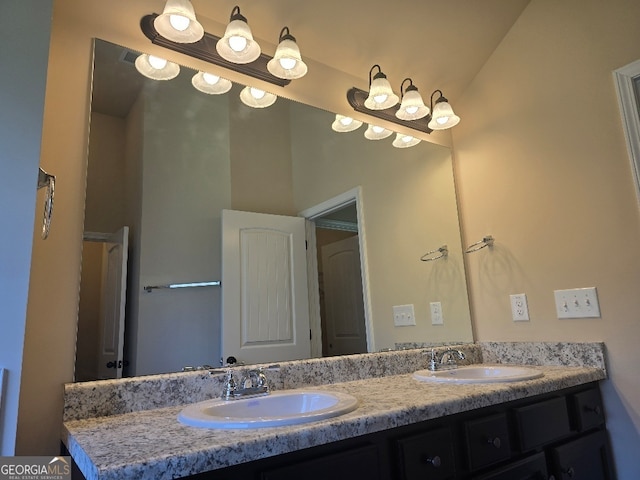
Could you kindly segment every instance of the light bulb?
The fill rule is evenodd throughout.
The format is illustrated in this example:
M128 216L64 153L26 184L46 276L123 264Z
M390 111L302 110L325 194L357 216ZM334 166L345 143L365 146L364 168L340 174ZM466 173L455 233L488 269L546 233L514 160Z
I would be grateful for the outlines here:
M414 114L418 111L418 107L416 106L411 106L406 108L406 112L410 114Z
M349 117L342 117L339 121L342 125L347 126L352 124L353 122L353 118Z
M208 73L203 73L203 78L206 83L210 85L214 85L218 83L220 79L220 77L219 76Z
M443 125L447 123L449 121L449 117L448 116L444 116L442 117L438 117L436 120L437 123L441 125Z
M296 59L283 57L284 58L279 59L279 62L283 69L288 70L290 70L294 68L297 62L297 60Z
M164 68L167 64L167 60L164 59L153 55L149 55L148 60L150 65L155 69L160 70Z
M257 100L259 100L263 98L265 96L266 92L260 89L259 89L252 87L251 86L250 91L251 95Z
M231 36L228 40L229 45L232 50L236 52L241 52L246 48L247 44L247 40L245 37L239 36Z
M190 19L182 15L172 14L169 18L169 22L174 29L181 32L185 31L189 26L191 22Z
M372 126L372 130L376 133L382 133L385 129L383 127L377 126Z
M383 94L379 95L377 95L373 97L374 101L379 104L381 104L385 102L387 100L388 96L389 95Z

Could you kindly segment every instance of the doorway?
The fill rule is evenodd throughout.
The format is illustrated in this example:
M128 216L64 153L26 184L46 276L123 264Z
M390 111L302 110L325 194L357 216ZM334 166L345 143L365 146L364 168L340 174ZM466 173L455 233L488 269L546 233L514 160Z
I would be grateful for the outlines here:
M358 187L304 211L299 214L307 219L307 238L309 243L307 257L309 277L311 338L312 342L312 356L330 356L374 351L373 331L371 322L366 254L366 240L363 219L361 189Z

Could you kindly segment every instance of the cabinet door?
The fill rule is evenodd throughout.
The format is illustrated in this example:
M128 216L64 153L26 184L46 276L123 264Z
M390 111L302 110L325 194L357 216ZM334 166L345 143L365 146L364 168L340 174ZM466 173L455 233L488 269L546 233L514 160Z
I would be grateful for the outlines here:
M442 428L399 439L397 443L399 455L401 478L405 480L444 480L454 478L455 474L455 463L453 439L449 428Z
M610 459L607 436L606 431L598 431L554 448L550 451L553 465L553 470L556 480L615 480Z
M466 440L469 469L473 471L478 469L509 458L511 454L508 424L506 414L503 413L465 422L464 427L465 436Z
M525 459L509 464L509 465L480 476L473 477L473 480L546 480L548 476L544 452L540 452Z
M366 479L381 480L389 477L382 475L378 460L378 452L375 446L371 445L344 451L340 453L326 455L318 458L299 462L294 464L269 470L263 471L260 478L264 480L345 480Z
M581 432L604 424L605 422L603 406L599 390L596 387L570 396L574 414L574 421L576 430Z

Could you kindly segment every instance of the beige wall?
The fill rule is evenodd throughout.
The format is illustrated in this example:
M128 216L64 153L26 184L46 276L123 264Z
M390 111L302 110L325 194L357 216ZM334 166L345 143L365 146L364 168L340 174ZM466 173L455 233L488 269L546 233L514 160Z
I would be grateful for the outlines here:
M496 237L496 246L468 256L467 261L476 338L479 342L504 340L605 341L608 353L610 381L605 382L606 408L621 479L640 478L637 455L640 450L640 389L636 355L640 338L640 231L639 214L611 71L640 58L640 1L577 1L533 0L455 107L463 120L453 133L465 241L470 243L489 233ZM597 286L602 318L557 320L554 308L553 289ZM517 324L510 320L509 294L526 292L532 321Z

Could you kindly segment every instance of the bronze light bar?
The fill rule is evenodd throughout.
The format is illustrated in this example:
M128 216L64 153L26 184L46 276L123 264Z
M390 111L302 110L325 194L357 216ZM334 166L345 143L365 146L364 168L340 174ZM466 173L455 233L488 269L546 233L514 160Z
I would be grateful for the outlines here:
M238 64L230 62L220 56L216 50L216 43L221 37L205 32L202 39L194 43L176 43L161 36L154 27L154 21L158 14L153 14L145 15L140 22L141 29L145 36L150 39L152 43L163 47L218 66L282 87L286 86L290 83L290 79L281 79L271 74L267 69L267 64L273 57L266 55L263 53L254 61L248 64Z
M358 112L379 118L383 120L407 127L408 128L424 132L430 134L433 130L427 126L431 118L430 114L423 118L414 120L401 120L395 116L396 111L400 108L399 104L383 110L372 110L365 107L364 103L368 96L368 92L362 90L355 87L353 87L347 91L347 99L350 105Z

